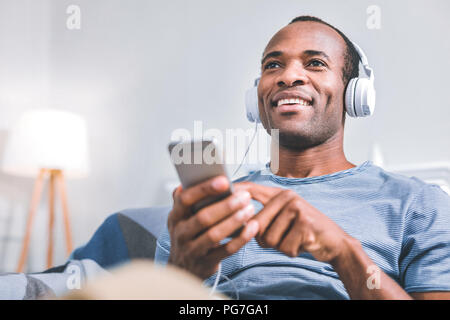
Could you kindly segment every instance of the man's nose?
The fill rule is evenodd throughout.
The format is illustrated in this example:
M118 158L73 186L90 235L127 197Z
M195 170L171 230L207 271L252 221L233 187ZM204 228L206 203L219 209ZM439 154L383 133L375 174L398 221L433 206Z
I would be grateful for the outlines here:
M308 82L308 78L306 75L306 70L300 65L296 64L285 68L277 80L277 83L279 87L287 86L288 87L299 85L303 85L307 83Z

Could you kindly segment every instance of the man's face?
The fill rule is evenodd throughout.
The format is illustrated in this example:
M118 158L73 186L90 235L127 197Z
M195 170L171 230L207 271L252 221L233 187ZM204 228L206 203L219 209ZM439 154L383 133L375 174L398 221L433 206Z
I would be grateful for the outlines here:
M285 27L275 34L268 44L263 54L263 59L261 69L261 77L258 87L259 110L262 122L268 132L272 129L279 129L280 144L288 148L305 149L321 144L331 138L342 128L344 84L342 78L342 71L344 62L345 42L339 34L328 26L315 22L296 22Z

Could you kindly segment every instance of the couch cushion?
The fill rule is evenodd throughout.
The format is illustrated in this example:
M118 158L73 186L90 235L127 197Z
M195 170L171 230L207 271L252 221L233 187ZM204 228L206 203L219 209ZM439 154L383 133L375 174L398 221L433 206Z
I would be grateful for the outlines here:
M153 259L156 245L156 239L165 226L170 207L166 206L130 209L123 210L108 217L100 227L96 231L88 243L74 250L70 258L78 260L87 259L91 259L97 262L101 267L106 268L134 259L141 258Z

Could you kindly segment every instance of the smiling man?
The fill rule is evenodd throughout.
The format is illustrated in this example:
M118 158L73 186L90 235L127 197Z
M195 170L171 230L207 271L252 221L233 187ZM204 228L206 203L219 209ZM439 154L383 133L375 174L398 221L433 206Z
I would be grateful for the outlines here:
M168 219L168 229L162 233L157 242L156 261L167 262L183 268L212 284L220 263L222 271L230 280L220 279L219 290L232 296L237 292L244 299L416 299L450 298L450 197L436 185L427 184L420 180L389 173L367 161L357 166L347 160L343 151L343 143L345 116L344 95L348 80L358 76L358 55L350 41L337 29L314 17L304 16L297 18L274 35L264 50L258 92L259 112L262 123L269 134L271 129L279 129L279 140L274 142L279 149L279 165L271 163L264 169L234 182L234 195L192 214L192 205L209 195L222 193L229 187L225 177L218 177L188 189L177 188L173 193L174 203ZM229 238L242 224L246 226L237 238Z

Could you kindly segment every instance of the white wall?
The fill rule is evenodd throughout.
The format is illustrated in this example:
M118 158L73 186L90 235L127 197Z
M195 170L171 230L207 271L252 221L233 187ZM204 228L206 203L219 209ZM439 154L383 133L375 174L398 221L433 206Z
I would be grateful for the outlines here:
M381 146L388 164L450 160L449 133L450 106L445 94L448 86L450 40L445 33L450 27L446 14L450 8L449 1L314 1L280 1L258 0L234 1L182 0L164 1L86 0L32 1L0 0L0 161L5 137L12 123L23 110L44 104L76 112L87 119L90 132L92 172L88 179L68 181L68 189L75 244L79 245L87 241L106 216L122 208L169 203L170 198L163 189L163 182L177 178L167 155L166 145L173 130L182 127L193 130L193 120L203 120L204 128L249 128L244 112L243 98L246 89L258 74L262 50L272 35L297 15L310 14L320 17L339 28L364 49L375 71L377 92L377 108L374 117L360 120L348 119L345 138L345 150L350 161L358 164L367 159L373 141ZM16 224L23 223L33 182L0 174L0 211L15 212ZM33 244L29 270L42 270L45 266L45 203L40 210L38 225ZM72 3L81 7L81 30L66 29L66 7ZM381 9L381 30L366 29L366 7L376 3ZM57 264L65 261L62 233L58 230ZM13 253L8 253L4 269L13 268L16 258Z
M42 107L47 105L50 87L49 58L49 45L51 41L51 28L50 1L25 0L9 1L0 0L0 161L2 161L4 147L11 124L15 122L23 111L28 109ZM20 243L24 229L25 217L31 192L32 182L27 179L9 176L0 172L0 270L12 271L16 266L20 249ZM36 230L33 234L33 249L30 253L29 262L41 268L45 260L44 254L46 237L45 202L43 202L36 216Z

